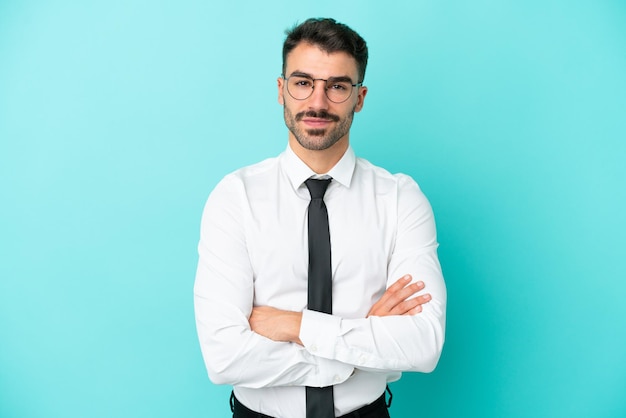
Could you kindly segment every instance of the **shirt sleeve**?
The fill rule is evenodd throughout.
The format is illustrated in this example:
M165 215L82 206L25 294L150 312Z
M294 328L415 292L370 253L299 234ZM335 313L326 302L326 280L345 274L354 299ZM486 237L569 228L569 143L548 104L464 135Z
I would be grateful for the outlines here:
M443 347L445 330L446 289L437 253L437 243L435 223L431 206L415 182L409 176L400 176L398 185L397 210L398 215L396 240L388 267L387 288L405 274L411 274L414 281L423 281L426 287L422 292L431 294L432 300L422 306L422 312L414 315L377 317L358 319L345 319L337 316L306 310L303 314L300 337L305 347L310 353L323 358L334 360L365 370L431 372L436 366Z
M342 362L313 355L298 344L273 341L251 331L248 320L252 310L254 290L253 272L246 245L244 221L246 208L243 183L232 175L221 181L209 197L202 216L200 240L198 248L199 258L194 289L194 303L197 329L202 353L210 379L217 384L227 384L252 388L276 386L326 386L343 382L349 378L355 368Z

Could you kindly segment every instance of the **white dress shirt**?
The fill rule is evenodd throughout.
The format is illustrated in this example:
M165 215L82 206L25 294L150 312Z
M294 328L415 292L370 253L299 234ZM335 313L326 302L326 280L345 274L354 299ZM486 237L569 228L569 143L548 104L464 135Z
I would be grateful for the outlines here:
M333 179L324 197L328 210L332 257L333 303L332 315L307 310L308 239L307 212L310 196L304 181L316 174L288 148L283 154L227 175L215 188L208 199L202 218L198 265L194 291L196 320L201 348L210 379L215 383L233 385L237 399L252 410L276 417L305 418L305 386L334 386L335 414L340 416L372 402L384 392L387 382L397 380L403 371L430 372L436 365L444 343L446 291L438 258L435 224L430 204L412 179L402 174L394 175L355 156L351 147L328 174ZM368 311L390 285L405 274L411 274L414 281L423 281L432 298L419 314L408 316L366 317ZM271 306L279 309L303 312L300 335L304 347L294 343L276 342L251 331L248 320L253 306Z

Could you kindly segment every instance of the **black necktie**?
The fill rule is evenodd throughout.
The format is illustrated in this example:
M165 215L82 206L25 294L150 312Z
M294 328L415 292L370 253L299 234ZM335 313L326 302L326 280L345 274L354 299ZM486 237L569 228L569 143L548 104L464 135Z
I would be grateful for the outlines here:
M308 282L308 309L326 313L332 313L332 284L331 255L328 213L323 198L331 179L323 180L309 179L304 182L311 196L311 200L308 210L308 231L309 253ZM333 386L321 387L306 387L306 418L334 418Z

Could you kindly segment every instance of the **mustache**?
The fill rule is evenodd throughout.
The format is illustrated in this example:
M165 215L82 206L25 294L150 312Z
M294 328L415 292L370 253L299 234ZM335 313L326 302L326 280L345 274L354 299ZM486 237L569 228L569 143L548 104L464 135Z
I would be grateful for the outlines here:
M306 111L295 114L295 120L298 121L302 120L304 117L317 118L337 122L341 119L338 115L332 114L324 110L317 111L311 110Z

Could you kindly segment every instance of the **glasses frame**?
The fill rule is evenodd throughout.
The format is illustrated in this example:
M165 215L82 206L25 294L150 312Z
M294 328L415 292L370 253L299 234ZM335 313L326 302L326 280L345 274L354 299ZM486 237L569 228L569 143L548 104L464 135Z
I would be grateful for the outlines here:
M281 76L285 81L285 86L288 93L291 97L295 100L301 101L309 99L313 94L315 89L315 81L324 81L325 85L324 92L329 101L336 104L340 104L345 102L351 98L354 87L360 87L363 85L363 81L358 82L350 85L352 88L349 95L343 100L338 102L331 99L328 94L328 81L346 81L344 77L332 77L328 79L318 78L314 78L308 75L295 73L297 74L291 74L289 77ZM306 98L295 98L289 89L289 78L294 77L304 78L308 79L312 81L312 86L310 94Z

